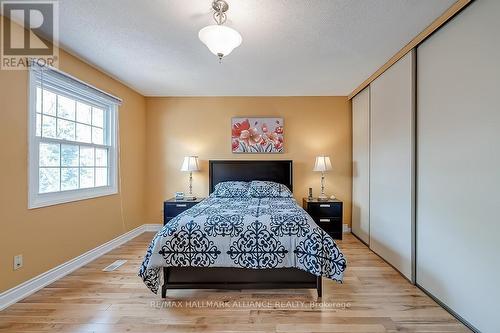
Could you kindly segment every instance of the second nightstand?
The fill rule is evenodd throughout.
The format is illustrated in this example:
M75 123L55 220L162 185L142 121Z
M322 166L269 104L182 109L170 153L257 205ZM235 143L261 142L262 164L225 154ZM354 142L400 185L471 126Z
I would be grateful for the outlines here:
M164 225L169 221L184 211L192 207L203 200L205 198L198 198L194 200L176 200L173 198L164 202L164 222L163 220Z
M318 201L317 199L313 199L303 198L303 207L319 226L335 239L342 239L343 227L342 217L343 217L343 202L338 200Z

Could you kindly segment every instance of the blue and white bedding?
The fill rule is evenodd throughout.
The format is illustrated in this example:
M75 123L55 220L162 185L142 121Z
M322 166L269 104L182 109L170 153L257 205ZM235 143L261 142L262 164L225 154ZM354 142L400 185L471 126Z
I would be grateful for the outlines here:
M138 274L152 292L157 293L162 281L162 267L231 267L261 269L292 267L298 268L318 276L323 276L341 282L346 268L346 259L332 238L320 228L292 197L219 197L211 196L168 222L152 239Z

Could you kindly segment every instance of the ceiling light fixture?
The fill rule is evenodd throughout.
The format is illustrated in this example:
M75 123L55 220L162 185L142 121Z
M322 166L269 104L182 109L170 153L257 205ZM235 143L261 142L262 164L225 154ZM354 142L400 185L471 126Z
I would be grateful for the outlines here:
M216 25L210 25L203 28L199 31L198 37L208 48L212 53L218 56L220 64L222 62L222 58L228 55L237 47L242 43L242 38L238 31L223 25L227 21L226 11L228 10L229 6L227 2L223 0L213 0L212 7L214 11L213 15Z

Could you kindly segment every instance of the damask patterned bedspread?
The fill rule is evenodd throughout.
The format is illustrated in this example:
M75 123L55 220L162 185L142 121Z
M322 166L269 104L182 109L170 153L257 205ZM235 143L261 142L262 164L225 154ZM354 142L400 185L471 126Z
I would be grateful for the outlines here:
M161 285L162 267L234 267L260 269L294 267L304 270L318 276L323 276L341 282L346 265L345 257L330 236L321 229L293 198L223 198L209 197L171 220L156 234L150 244L138 274L150 290L156 294Z

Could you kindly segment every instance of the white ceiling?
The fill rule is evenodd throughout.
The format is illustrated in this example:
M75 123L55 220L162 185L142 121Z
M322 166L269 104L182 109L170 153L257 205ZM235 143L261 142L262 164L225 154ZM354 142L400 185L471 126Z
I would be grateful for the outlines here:
M239 31L243 37L243 44L220 63L198 39L198 30L212 22L210 0L60 0L60 43L66 49L113 76L144 95L151 96L240 96L347 95L451 5L453 0L229 0L228 25Z

